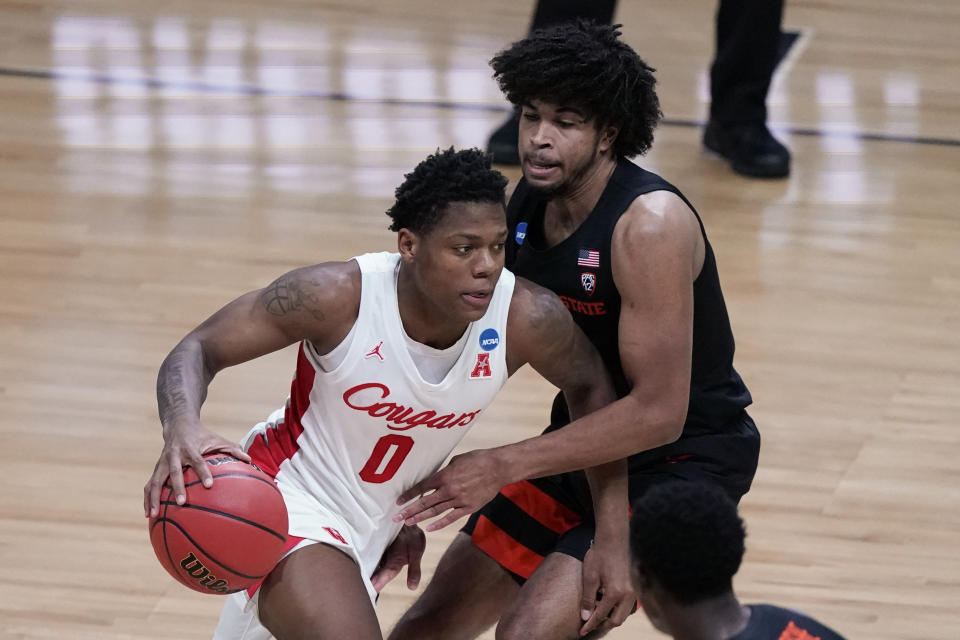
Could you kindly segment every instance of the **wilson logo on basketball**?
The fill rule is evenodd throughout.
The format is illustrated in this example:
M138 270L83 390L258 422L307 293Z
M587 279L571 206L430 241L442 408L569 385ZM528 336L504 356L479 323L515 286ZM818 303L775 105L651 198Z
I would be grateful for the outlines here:
M259 471L263 472L264 471L253 462L247 463L241 463L241 461L231 456L220 456L218 457L205 457L206 463L210 466L218 466L223 464L234 463L248 464ZM208 454L209 456L213 454Z
M379 383L365 383L352 387L343 393L343 399L346 405L352 409L365 412L372 417L386 419L387 428L396 431L405 431L421 425L435 429L445 429L469 425L482 410L456 414L452 413L440 414L433 410L422 410L400 404L385 401L390 395L391 391L386 385Z
M217 593L226 593L229 591L228 584L226 580L216 578L191 551L186 557L180 561L180 566L187 574L191 578L203 587Z
M238 459L231 456L220 456L216 457L206 457L205 459L207 464L211 466L218 466L223 464L239 462Z

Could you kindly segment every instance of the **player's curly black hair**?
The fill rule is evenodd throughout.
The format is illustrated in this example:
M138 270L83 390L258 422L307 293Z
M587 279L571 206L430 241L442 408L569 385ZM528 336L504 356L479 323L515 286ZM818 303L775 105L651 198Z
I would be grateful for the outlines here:
M734 503L722 490L706 484L690 481L672 481L650 487L634 504L630 525L632 560L638 569L654 579L681 604L691 604L729 592L732 588L732 579L739 567L744 553L745 528Z
M557 105L578 107L594 118L598 131L612 125L620 130L612 148L616 157L627 157L645 153L653 143L653 132L662 115L655 87L654 69L648 66L633 49L619 39L621 25L604 25L582 20L578 20L536 31L500 52L490 62L494 75L507 99L518 108L537 100Z
M395 231L405 228L419 234L428 233L444 214L449 204L453 202L486 202L503 204L505 200L505 188L508 181L502 174L491 167L491 156L476 148L456 151L451 147L443 151L439 150L419 163L412 172L405 174L405 180L395 191L395 204L386 212L393 222L388 229Z

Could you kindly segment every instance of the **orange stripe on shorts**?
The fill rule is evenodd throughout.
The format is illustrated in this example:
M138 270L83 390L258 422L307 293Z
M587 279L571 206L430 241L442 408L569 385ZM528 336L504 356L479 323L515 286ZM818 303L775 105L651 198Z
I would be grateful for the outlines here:
M510 571L525 578L529 578L544 559L543 556L523 546L483 515L479 515L473 531L472 540L477 547Z
M528 481L520 481L507 486L501 489L500 493L510 500L538 522L557 534L563 534L582 522L581 516L541 490Z

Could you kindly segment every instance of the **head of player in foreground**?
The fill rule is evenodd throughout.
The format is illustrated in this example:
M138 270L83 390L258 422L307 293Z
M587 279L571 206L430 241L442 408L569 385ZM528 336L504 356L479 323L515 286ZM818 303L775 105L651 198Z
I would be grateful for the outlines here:
M398 246L403 262L398 282L398 295L405 320L409 316L428 318L434 323L449 324L452 330L483 317L504 264L504 246L507 232L504 203L505 176L492 169L489 155L477 149L457 151L452 148L433 154L419 164L396 190L396 202L387 212L392 220L390 229L398 233Z
M735 505L725 492L713 486L691 481L670 481L651 488L634 503L630 526L631 534L631 579L643 610L655 628L671 637L695 640L738 638L821 638L825 640L843 640L836 632L800 612L770 605L742 605L735 595L732 584L744 554L745 528Z

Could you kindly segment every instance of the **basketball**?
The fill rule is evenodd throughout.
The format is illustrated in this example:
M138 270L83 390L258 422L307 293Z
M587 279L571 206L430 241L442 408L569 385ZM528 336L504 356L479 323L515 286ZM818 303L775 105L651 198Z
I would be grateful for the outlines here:
M263 579L275 565L284 551L288 522L285 504L272 478L256 467L226 454L214 453L203 457L213 476L213 487L206 489L192 468L184 468L185 504L177 505L169 479L164 484L160 497L160 509L157 516L150 518L148 526L152 545L161 564L178 581L190 588L203 593L226 594L240 591Z

